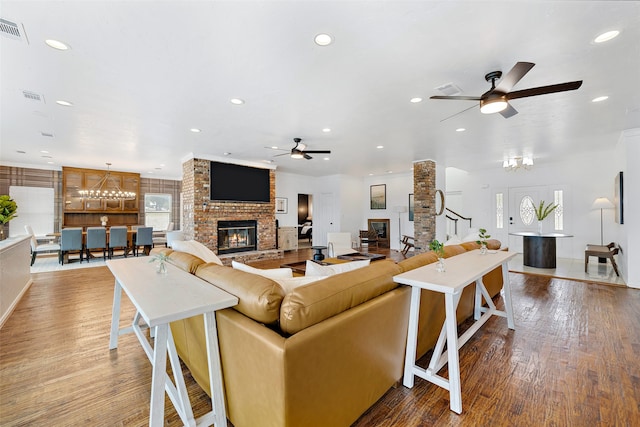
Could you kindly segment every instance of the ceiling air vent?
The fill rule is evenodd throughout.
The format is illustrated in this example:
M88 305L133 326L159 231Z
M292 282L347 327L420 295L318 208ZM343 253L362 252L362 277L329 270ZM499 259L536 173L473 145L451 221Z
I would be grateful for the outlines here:
M459 94L463 91L457 86L452 83L448 83L441 86L434 88L447 96L451 96Z
M31 91L25 90L23 90L23 95L26 99L37 102L43 102L44 104L44 97L39 94Z
M0 18L0 34L6 37L17 40L22 40L22 38L19 27L16 23Z
M48 137L53 138L54 136L54 134L49 132L41 131L41 135L44 137Z

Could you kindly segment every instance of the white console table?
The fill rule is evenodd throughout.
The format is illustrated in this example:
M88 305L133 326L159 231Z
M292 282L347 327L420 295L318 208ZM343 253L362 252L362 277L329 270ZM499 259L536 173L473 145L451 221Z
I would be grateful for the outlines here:
M493 315L506 317L509 329L515 329L514 323L508 274L508 261L515 256L516 252L498 251L482 255L478 249L445 259L446 272L438 272L434 263L394 276L394 282L412 286L403 385L411 389L414 384L414 376L418 376L450 391L450 409L460 415L462 409L459 357L458 351L485 322ZM445 300L446 318L427 370L415 364L421 289L444 293ZM458 338L456 311L464 287L476 283L475 293L474 324ZM497 310L482 281L483 275L502 265L503 283L503 295L506 312ZM437 374L445 364L448 364L449 379ZM482 296L489 307L482 307ZM446 342L448 351L443 351Z
M168 263L166 275L157 273L155 263L149 263L149 257L106 261L115 278L114 297L109 349L117 348L118 336L125 333L135 333L152 364L152 384L149 426L164 426L164 390L166 390L184 424L189 426L212 425L223 427L227 426L215 315L215 311L236 305L239 301L236 297ZM169 326L170 322L195 316L200 314L204 315L208 362L212 401L212 411L195 420L193 414L174 342ZM121 290L124 290L137 310L131 327L119 329ZM146 327L156 328L153 348L141 330ZM166 371L167 351L171 363L175 384L171 380ZM147 325L140 325L141 318Z

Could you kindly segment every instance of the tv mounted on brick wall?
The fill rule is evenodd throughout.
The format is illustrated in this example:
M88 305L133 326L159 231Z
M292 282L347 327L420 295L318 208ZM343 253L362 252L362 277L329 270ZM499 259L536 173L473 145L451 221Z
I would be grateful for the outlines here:
M210 164L210 200L215 201L235 201L267 203L270 202L270 170L240 165L224 163L212 161Z

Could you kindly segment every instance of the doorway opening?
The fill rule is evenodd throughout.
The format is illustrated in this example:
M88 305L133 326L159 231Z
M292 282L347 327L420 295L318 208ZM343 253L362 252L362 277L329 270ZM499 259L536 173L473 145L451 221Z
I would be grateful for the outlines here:
M313 227L313 210L312 195L308 194L298 194L298 208L297 212L298 216L298 247L309 247L312 245Z

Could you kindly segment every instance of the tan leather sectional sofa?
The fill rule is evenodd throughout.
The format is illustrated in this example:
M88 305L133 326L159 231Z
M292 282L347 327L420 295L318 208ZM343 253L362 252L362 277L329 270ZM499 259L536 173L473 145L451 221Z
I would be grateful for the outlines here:
M228 417L235 427L276 426L280 427L349 426L391 387L398 384L402 377L406 341L410 288L393 283L393 276L435 261L434 253L420 254L397 263L390 260L377 261L364 268L335 275L297 288L286 295L278 283L268 278L212 263L206 263L191 254L164 249L172 263L237 296L240 304L216 313ZM171 323L171 328L179 355L203 390L209 391L208 373L202 316ZM441 294L422 291L417 358L434 346L444 319L444 302ZM458 309L458 320L462 321L473 314L473 285L466 288ZM499 268L485 276L484 282L492 297L502 288L502 275ZM479 247L474 242L445 247L446 258ZM490 241L489 249L499 249L500 241Z

